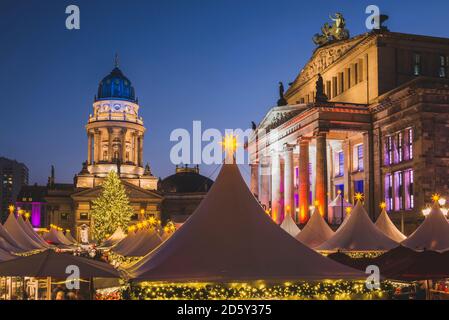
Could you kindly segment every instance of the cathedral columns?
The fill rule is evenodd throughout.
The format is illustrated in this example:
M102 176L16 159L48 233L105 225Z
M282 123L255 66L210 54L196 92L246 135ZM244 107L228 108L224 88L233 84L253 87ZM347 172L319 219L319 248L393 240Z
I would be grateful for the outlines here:
M139 135L138 143L139 155L138 165L141 167L143 167L143 134L141 135Z
M88 154L87 161L88 165L91 165L92 163L92 135L90 131L89 130L87 135L88 141Z
M281 203L280 205L281 197L281 191L280 187L281 179L281 165L279 156L278 152L273 152L271 160L271 184L272 188L271 205L271 212L272 218L276 223L280 223L280 219Z
M251 191L256 198L259 199L259 163L257 162L250 164L251 172L251 178L250 185Z
M320 211L321 215L327 218L327 212L328 202L327 195L328 191L327 184L327 151L326 132L319 132L315 134L316 140L316 197L317 205Z
M112 146L113 140L113 128L108 128L108 158L111 163L114 159L113 158L113 150Z
M285 162L284 169L284 217L289 214L294 217L294 179L293 156L293 148L287 145L286 144L284 152L284 164Z
M124 163L127 161L126 156L126 139L127 129L125 128L123 128L121 132L122 136L121 137L121 151L120 149L121 157L121 162Z
M97 163L100 161L100 157L99 156L101 144L100 145L101 134L99 130L97 129L95 129L94 134L94 162Z
M308 220L309 206L310 179L309 172L309 139L300 138L299 143L299 147L300 151L299 156L299 181L298 185L299 203L299 219L300 223L304 223Z

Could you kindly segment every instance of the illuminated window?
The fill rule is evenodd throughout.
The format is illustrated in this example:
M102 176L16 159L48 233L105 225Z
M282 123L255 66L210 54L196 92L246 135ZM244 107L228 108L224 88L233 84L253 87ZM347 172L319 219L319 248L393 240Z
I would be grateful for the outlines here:
M359 171L363 171L364 168L363 163L363 144L356 146L357 158L357 170Z
M413 56L413 73L416 77L417 76L421 75L421 55L417 53L414 53Z
M402 210L404 209L403 200L404 189L403 180L403 173L402 171L398 171L394 173L394 209L397 210Z
M448 77L447 76L447 70L449 63L449 56L446 56L442 55L438 58L440 58L440 64L439 73L439 77L444 78Z
M387 143L386 141L387 147L387 164L392 165L394 161L393 150L393 140L392 136L388 136L390 137L387 137Z
M409 158L410 160L413 159L413 129L411 128L407 130L408 134L408 144Z
M413 170L407 170L405 171L404 172L404 181L405 189L404 187L405 201L405 210L409 210L414 208L414 192L413 187L414 177Z
M337 163L336 170L336 176L339 177L344 175L344 155L343 151L341 151L336 153L336 165Z
M401 162L403 161L403 136L402 132L399 132L397 135L397 141L398 157L398 161Z

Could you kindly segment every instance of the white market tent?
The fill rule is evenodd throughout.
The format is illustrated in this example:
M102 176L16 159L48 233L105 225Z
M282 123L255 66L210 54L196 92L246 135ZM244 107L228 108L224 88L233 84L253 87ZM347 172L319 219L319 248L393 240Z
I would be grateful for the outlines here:
M127 252L133 245L134 244L134 240L137 236L138 230L133 230L133 229L128 231L128 235L123 239L113 246L111 250L112 252L120 254L119 252Z
M16 243L26 251L31 251L46 248L40 244L29 236L21 226L15 217L14 213L10 213L4 225L5 228L12 237Z
M319 212L318 208L316 208L313 213L306 225L303 229L295 238L312 249L320 245L329 239L334 235L334 232L329 226Z
M125 238L126 238L126 234L124 232L121 227L118 227L112 235L103 242L101 246L104 247L109 247L113 246L118 243Z
M291 236L296 237L301 230L298 227L294 221L291 216L291 214L286 214L286 215L283 221L280 226L281 228L291 235Z
M346 210L347 207L352 208L352 204L351 204L344 199L341 194L338 194L336 198L328 204L328 219L329 223L334 224L341 224L347 215Z
M406 236L402 233L397 228L391 220L386 211L384 207L375 224L381 231L393 240L399 243L406 239Z
M359 279L365 276L360 272L330 260L302 244L285 232L267 216L263 209L248 189L236 164L224 164L215 182L205 198L182 227L158 247L140 260L127 266L124 272L126 276L137 281L211 282L227 282L261 280L308 280L331 279Z
M449 224L439 207L438 202L435 202L429 214L421 225L405 240L401 243L402 245L415 250L422 250L445 251L449 249Z
M77 243L77 240L71 235L71 231L70 230L66 230L65 236L67 240L68 240L73 244Z
M55 245L59 246L61 245L66 246L71 244L65 237L62 233L63 232L57 229L57 228L52 226L51 228L50 226L50 231L44 235L44 239L48 242Z
M63 243L63 244L68 245L73 245L74 243L68 239L66 237L61 229L57 229L58 237Z
M22 247L19 243L17 243L14 239L4 227L0 222L0 248L10 252L23 252L28 251L27 248Z
M16 258L16 257L11 254L7 251L3 249L0 248L0 262L8 261L13 259Z
M17 216L17 221L20 226L30 238L45 248L49 248L50 247L48 243L46 243L44 239L39 235L35 232L28 220L24 221L22 215Z
M131 246L130 246L124 250L120 251L114 250L114 252L127 257L131 257L144 256L162 243L162 240L157 231L153 228L142 228L138 233L133 242Z
M386 251L398 246L398 243L387 236L374 225L360 201L358 201L351 213L346 222L341 225L332 238L331 238L316 248L316 250L329 251L341 250L352 251Z

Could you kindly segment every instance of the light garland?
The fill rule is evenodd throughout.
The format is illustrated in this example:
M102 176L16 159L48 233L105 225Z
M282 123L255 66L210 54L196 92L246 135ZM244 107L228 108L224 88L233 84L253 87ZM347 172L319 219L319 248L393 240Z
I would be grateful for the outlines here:
M263 281L257 281L253 283L231 283L227 284L213 283L160 283L144 282L135 286L131 285L122 288L121 295L125 299L148 300L186 299L189 300L228 300L251 299L279 299L302 300L345 300L354 299L361 300L382 299L387 298L389 293L393 291L393 287L391 283L387 281L382 282L380 289L371 291L367 289L363 281L326 280L324 281L311 283L307 282L287 282L280 284L269 284Z

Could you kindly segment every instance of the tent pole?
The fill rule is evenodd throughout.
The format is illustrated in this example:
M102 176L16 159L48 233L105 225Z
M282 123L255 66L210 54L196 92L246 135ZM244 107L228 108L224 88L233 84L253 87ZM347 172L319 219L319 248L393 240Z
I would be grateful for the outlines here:
M94 283L93 277L91 277L89 282L90 300L94 300L95 296L95 292Z

